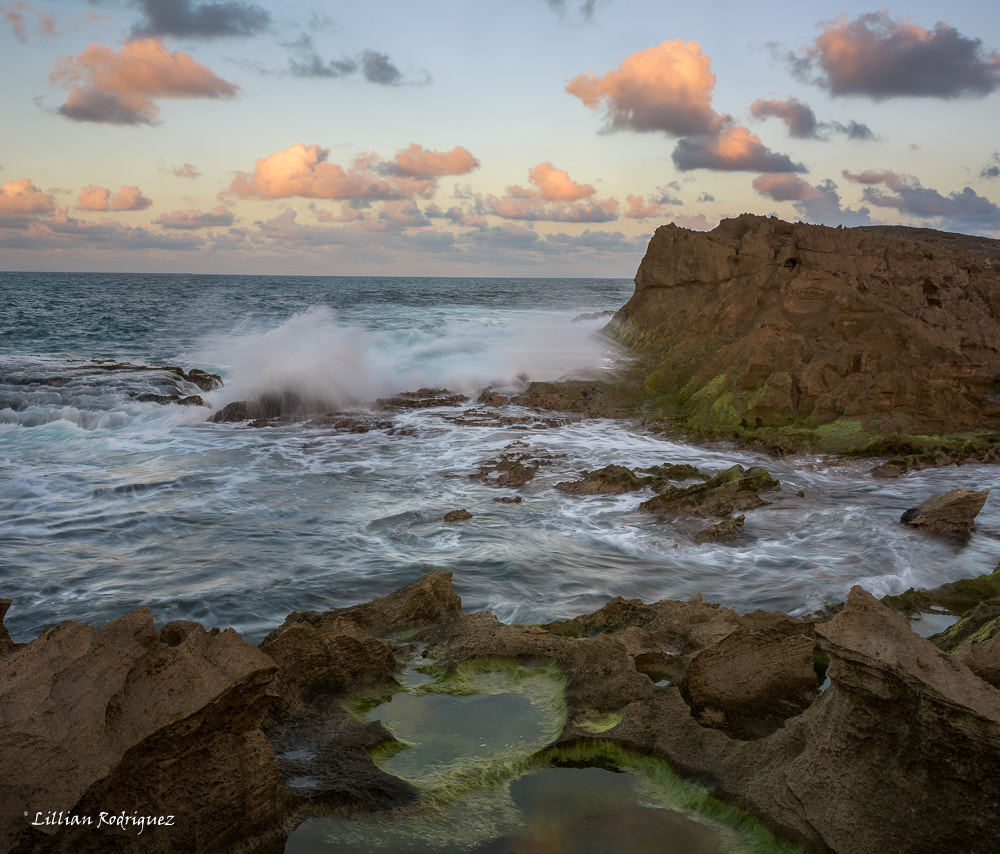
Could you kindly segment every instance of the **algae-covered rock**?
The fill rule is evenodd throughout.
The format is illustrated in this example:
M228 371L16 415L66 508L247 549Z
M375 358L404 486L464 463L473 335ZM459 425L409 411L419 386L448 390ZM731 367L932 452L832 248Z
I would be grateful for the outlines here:
M620 494L641 489L649 483L650 479L641 477L626 466L610 464L601 469L585 472L581 480L572 482L564 481L556 484L556 489L575 495L612 494Z
M764 506L769 503L760 497L759 492L780 489L780 482L773 478L767 470L757 466L746 469L737 464L719 473L703 483L684 488L672 487L641 504L640 509L646 512L661 514L680 513L702 516L712 516L725 517L736 511Z

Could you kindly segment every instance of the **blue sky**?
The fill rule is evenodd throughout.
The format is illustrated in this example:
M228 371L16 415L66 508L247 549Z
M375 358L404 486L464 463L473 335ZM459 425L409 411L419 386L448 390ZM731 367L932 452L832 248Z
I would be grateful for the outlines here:
M702 230L745 211L827 224L900 223L1000 237L1000 19L986 2L920 3L884 8L853 4L723 3L689 6L644 0L509 0L505 3L380 1L334 4L177 0L0 0L0 107L4 118L0 149L0 269L320 274L633 276L652 230L667 221Z

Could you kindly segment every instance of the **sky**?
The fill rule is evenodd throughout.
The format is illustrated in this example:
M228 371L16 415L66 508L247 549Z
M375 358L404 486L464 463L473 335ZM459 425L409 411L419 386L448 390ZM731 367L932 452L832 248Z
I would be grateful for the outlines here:
M302 3L292 0L0 0L0 270L302 274L306 275L633 276L654 229L668 222L703 231L743 211L829 225L900 224L1000 237L1000 19L993 0L878 7L844 2L677 3L660 0L451 0Z

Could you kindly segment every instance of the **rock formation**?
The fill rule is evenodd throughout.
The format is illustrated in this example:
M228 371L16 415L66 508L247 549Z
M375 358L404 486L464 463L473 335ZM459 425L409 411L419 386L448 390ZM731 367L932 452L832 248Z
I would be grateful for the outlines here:
M704 233L669 225L658 228L638 269L634 294L613 320L608 330L646 357L644 392L661 397L657 405L680 416L682 427L709 435L746 436L758 431L809 429L815 442L837 451L897 431L917 435L1000 428L1000 241L907 228L830 228L744 214Z
M437 569L400 590L370 602L324 612L294 612L256 648L236 635L176 621L157 631L144 608L97 628L64 622L27 644L0 646L0 843L13 852L241 851L308 814L400 815L419 808L419 791L375 766L370 752L396 740L379 722L367 723L347 714L342 699L390 694L402 667L423 663L448 674L467 662L502 659L531 666L548 661L564 674L565 726L547 749L620 750L659 759L708 786L712 795L751 811L780 836L818 854L993 852L1000 809L1000 694L996 661L1000 600L985 602L970 614L952 655L911 631L905 619L857 587L836 617L801 619L763 611L742 615L698 598L649 604L616 598L594 613L545 625L503 624L490 613L464 613L448 572ZM66 823L65 816L99 816L101 811L130 816L174 816L171 826L108 828Z
M151 851L223 852L274 826L282 810L273 750L259 726L273 698L267 692L276 670L274 662L232 630L207 632L196 623L173 622L156 631L150 611L142 607L97 629L83 623L65 621L0 657L0 850L14 852ZM162 825L136 827L135 817L163 818ZM101 816L124 816L123 827L101 822Z
M977 490L956 489L946 493L940 493L930 497L918 506L909 509L902 514L901 522L911 527L942 533L967 533L975 530L975 518L981 510L989 494L989 490Z

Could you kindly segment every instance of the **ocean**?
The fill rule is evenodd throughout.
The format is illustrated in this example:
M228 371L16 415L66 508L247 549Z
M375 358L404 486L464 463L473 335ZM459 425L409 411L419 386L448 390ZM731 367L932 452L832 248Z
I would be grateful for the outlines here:
M485 386L514 391L530 381L599 375L628 357L600 334L610 314L627 300L634 285L626 279L410 278L0 273L0 596L14 601L5 621L14 641L27 641L46 626L69 618L98 625L141 605L150 606L158 625L178 618L236 630L257 642L291 611L346 606L391 592L437 566L449 569L466 611L491 610L503 621L531 623L566 618L596 609L615 596L652 601L696 595L744 612L759 608L802 614L842 600L857 583L879 596L993 571L1000 556L1000 495L989 498L971 538L949 539L904 529L899 514L937 491L992 488L997 469L983 465L952 466L881 481L870 477L871 461L844 462L816 456L774 459L734 447L669 441L637 424L603 419L547 423L511 405L490 413L475 401ZM748 511L744 537L727 545L697 545L693 535L708 522L639 513L642 494L576 497L553 487L610 463L645 466L686 461L710 473L736 464L766 466L783 486L766 507ZM301 395L333 411L367 412L378 399L428 386L469 396L461 405L377 412L376 427L363 433L307 421L256 428L207 420L225 404L265 393ZM524 487L498 487L473 476L511 444L546 461ZM200 368L223 377L223 387L205 392L158 367ZM200 394L205 406L158 403L149 395ZM443 517L458 508L473 518L447 523Z

